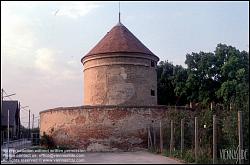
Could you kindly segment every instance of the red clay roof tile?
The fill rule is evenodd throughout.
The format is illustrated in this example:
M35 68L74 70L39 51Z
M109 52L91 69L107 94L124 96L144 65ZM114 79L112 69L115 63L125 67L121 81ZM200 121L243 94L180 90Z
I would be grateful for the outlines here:
M155 56L152 52L129 31L123 24L119 23L111 29L99 42L91 51L84 56L85 57L93 55L109 53L121 52L132 53L141 53Z

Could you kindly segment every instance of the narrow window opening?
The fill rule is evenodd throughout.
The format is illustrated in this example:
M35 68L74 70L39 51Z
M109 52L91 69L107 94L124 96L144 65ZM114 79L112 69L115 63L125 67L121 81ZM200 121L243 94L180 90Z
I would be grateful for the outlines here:
M151 88L151 96L155 96L155 90L152 90Z
M152 59L151 62L151 67L155 67L155 63Z

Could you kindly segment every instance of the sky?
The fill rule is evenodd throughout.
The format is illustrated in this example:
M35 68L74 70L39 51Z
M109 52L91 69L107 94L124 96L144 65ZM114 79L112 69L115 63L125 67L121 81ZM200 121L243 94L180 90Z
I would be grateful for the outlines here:
M118 23L118 2L111 1L107 2L68 1L26 2L1 1L1 87L9 94L15 93L17 94L4 100L19 100L22 106L30 106L25 110L21 110L21 119L22 125L27 126L28 120L28 108L38 119L40 111L53 108L67 106L79 106L83 104L83 68L80 59L91 50L108 31ZM234 46L239 49L249 51L249 2L147 2L131 2L121 1L121 22L141 41L155 54L163 61L167 60L176 65L181 65L185 67L185 58L187 53L203 51L208 52L213 52L217 44L222 43ZM35 119L35 127L39 121Z

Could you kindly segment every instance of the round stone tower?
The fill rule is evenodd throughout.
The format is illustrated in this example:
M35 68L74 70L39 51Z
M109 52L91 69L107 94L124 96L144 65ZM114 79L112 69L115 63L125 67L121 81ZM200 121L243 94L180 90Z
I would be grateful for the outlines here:
M153 105L157 105L157 81L156 66L159 58L155 55L134 36L124 25L119 22L116 26L114 26L94 48L81 59L84 69L83 68L84 76L84 96L83 105L136 105L140 106Z

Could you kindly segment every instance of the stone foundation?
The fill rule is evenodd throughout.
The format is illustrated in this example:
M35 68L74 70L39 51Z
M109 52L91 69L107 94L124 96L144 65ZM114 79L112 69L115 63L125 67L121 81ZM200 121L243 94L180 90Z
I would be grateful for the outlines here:
M188 109L179 107L177 108L165 106L92 106L80 106L78 107L61 107L40 112L40 117L41 121L40 126L40 135L43 135L44 131L47 134L52 136L56 144L56 145L71 148L83 149L89 151L114 151L118 150L123 151L129 151L147 148L147 136L148 138L147 130L148 126L152 124L152 120L156 125L161 120L163 127L170 118L170 113L177 111L188 111Z

